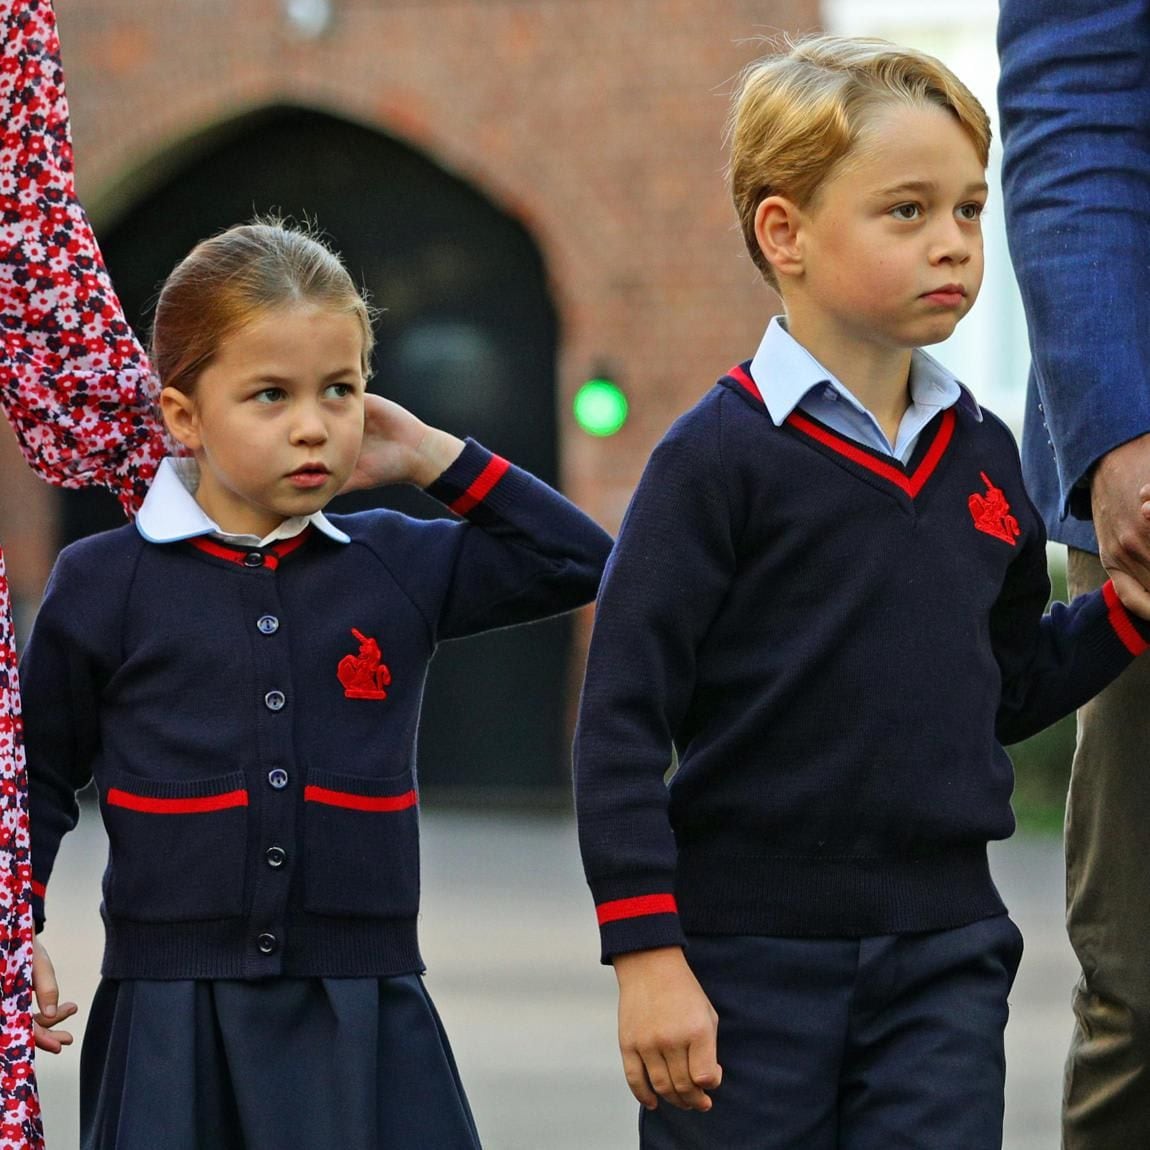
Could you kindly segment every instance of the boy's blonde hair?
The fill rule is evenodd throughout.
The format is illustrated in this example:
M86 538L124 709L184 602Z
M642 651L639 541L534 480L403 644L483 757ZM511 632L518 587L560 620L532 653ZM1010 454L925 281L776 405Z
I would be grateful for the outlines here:
M853 148L875 108L897 104L934 104L951 112L970 139L984 168L987 164L991 135L988 115L973 93L944 65L932 56L878 39L819 36L792 43L787 52L758 59L742 71L727 129L730 142L729 183L747 247L755 264L773 286L778 286L773 269L760 250L754 231L757 206L770 195L783 195L802 208L812 203L822 185Z
M193 395L199 375L211 362L224 340L269 310L294 303L313 304L355 317L363 335L361 367L367 379L374 336L370 308L340 259L314 231L294 226L276 218L261 218L249 224L237 225L196 245L168 276L158 297L151 336L151 360L161 385Z

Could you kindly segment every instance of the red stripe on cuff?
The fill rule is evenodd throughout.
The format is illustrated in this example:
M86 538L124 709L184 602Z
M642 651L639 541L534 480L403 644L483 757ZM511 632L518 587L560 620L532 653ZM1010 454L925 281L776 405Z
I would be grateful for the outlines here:
M598 905L596 909L599 926L610 922L644 916L669 913L677 913L677 906L674 896L670 894L657 894L614 900Z
M140 796L117 788L110 788L104 798L108 805L121 807L144 813L167 815L204 813L248 805L248 792L244 789L198 798L156 798Z
M418 804L418 795L414 789L400 795L392 796L363 796L312 785L307 785L304 792L305 801L314 802L349 809L372 812L392 812L405 810Z
M31 890L33 895L43 899L46 897L46 889L44 884L32 879L31 886Z
M474 480L464 493L449 505L450 509L460 515L465 515L487 496L511 466L507 460L499 456L493 456L478 477Z
M1107 580L1102 589L1103 597L1108 609L1108 619L1113 629L1131 655L1138 656L1145 652L1150 646L1137 629L1120 600L1111 580Z

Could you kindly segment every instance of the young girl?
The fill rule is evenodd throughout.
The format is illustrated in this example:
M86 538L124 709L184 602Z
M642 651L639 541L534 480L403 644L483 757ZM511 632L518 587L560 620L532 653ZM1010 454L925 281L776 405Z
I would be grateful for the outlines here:
M39 926L56 850L78 816L74 792L94 777L111 848L103 887L107 950L81 1056L81 1126L85 1150L177 1150L329 1146L451 1150L480 1144L446 1039L419 975L416 733L426 668L439 642L572 609L593 599L611 539L559 494L471 441L465 443L364 390L372 338L367 308L340 261L314 238L271 222L236 227L197 246L170 276L159 297L152 341L163 415L182 456L164 461L134 524L80 541L60 554L22 663L31 798L34 913ZM463 519L419 521L385 510L327 518L323 507L343 487L407 481L421 485Z

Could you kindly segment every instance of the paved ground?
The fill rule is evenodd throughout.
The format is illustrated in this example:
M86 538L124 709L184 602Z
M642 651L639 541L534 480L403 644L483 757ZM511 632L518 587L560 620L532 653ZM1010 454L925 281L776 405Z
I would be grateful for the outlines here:
M614 978L598 965L593 915L579 872L573 825L563 818L431 812L424 813L424 898L421 928L430 989L446 1022L487 1150L630 1150L635 1144L635 1110L620 1074L614 1036ZM995 873L1028 944L1014 996L1008 1038L1007 1150L1051 1150L1058 1145L1057 1118L1061 1065L1069 1029L1069 995L1076 968L1062 932L1062 860L1057 842L1020 838L994 852ZM104 846L98 818L88 809L80 829L66 841L50 892L51 925L45 936L66 993L84 1006L94 989L101 941L97 905ZM72 1150L77 1145L75 1049L58 1058L42 1056L39 1069L50 1150Z

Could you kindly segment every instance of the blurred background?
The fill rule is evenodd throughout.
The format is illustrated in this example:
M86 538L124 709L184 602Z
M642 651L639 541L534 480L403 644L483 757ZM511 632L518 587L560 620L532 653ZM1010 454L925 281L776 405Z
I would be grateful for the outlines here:
M56 0L72 116L78 182L130 320L145 338L158 283L197 240L259 211L316 221L382 311L372 386L435 424L475 437L555 484L614 532L649 452L664 430L732 364L752 354L776 300L747 257L725 189L723 128L734 76L777 37L823 30L888 38L930 51L952 66L984 102L996 127L986 228L987 277L979 303L948 343L931 350L1018 431L1029 355L1001 228L993 0L450 0ZM486 954L491 979L535 988L543 1015L523 1014L549 1027L545 1004L568 1001L567 1025L601 1027L574 1058L615 1085L612 978L596 968L593 918L579 878L569 813L569 742L590 615L447 645L432 665L420 749L420 776L429 835L428 924L446 903L445 963ZM997 857L1040 936L1034 986L1046 1012L1026 1050L1023 1095L1013 1095L1014 1148L1052 1144L1071 965L1061 937L1061 866L1057 838L1074 729L1070 720L1013 751L1019 778L1016 806L1028 834ZM121 522L117 504L103 492L59 493L32 478L0 421L0 523L21 633L26 633L56 551L71 539ZM525 901L537 914L550 955L526 981L495 922ZM101 848L98 829L77 837L72 866L92 915ZM440 510L417 491L382 491L369 499L422 515ZM503 1132L490 1145L621 1147L629 1141L563 1142ZM501 1113L532 1092L522 1077L504 1095L488 1093L476 1109ZM99 949L95 917L74 961L88 973ZM460 1057L496 1081L502 1064L467 1046ZM458 861L469 877L459 891L444 877ZM512 999L497 999L489 1017L505 1019ZM629 1101L615 1090L615 1107L633 1125ZM468 890L494 901L476 912ZM1061 582L1061 556L1052 553L1052 575ZM464 995L457 1010L482 1010Z

